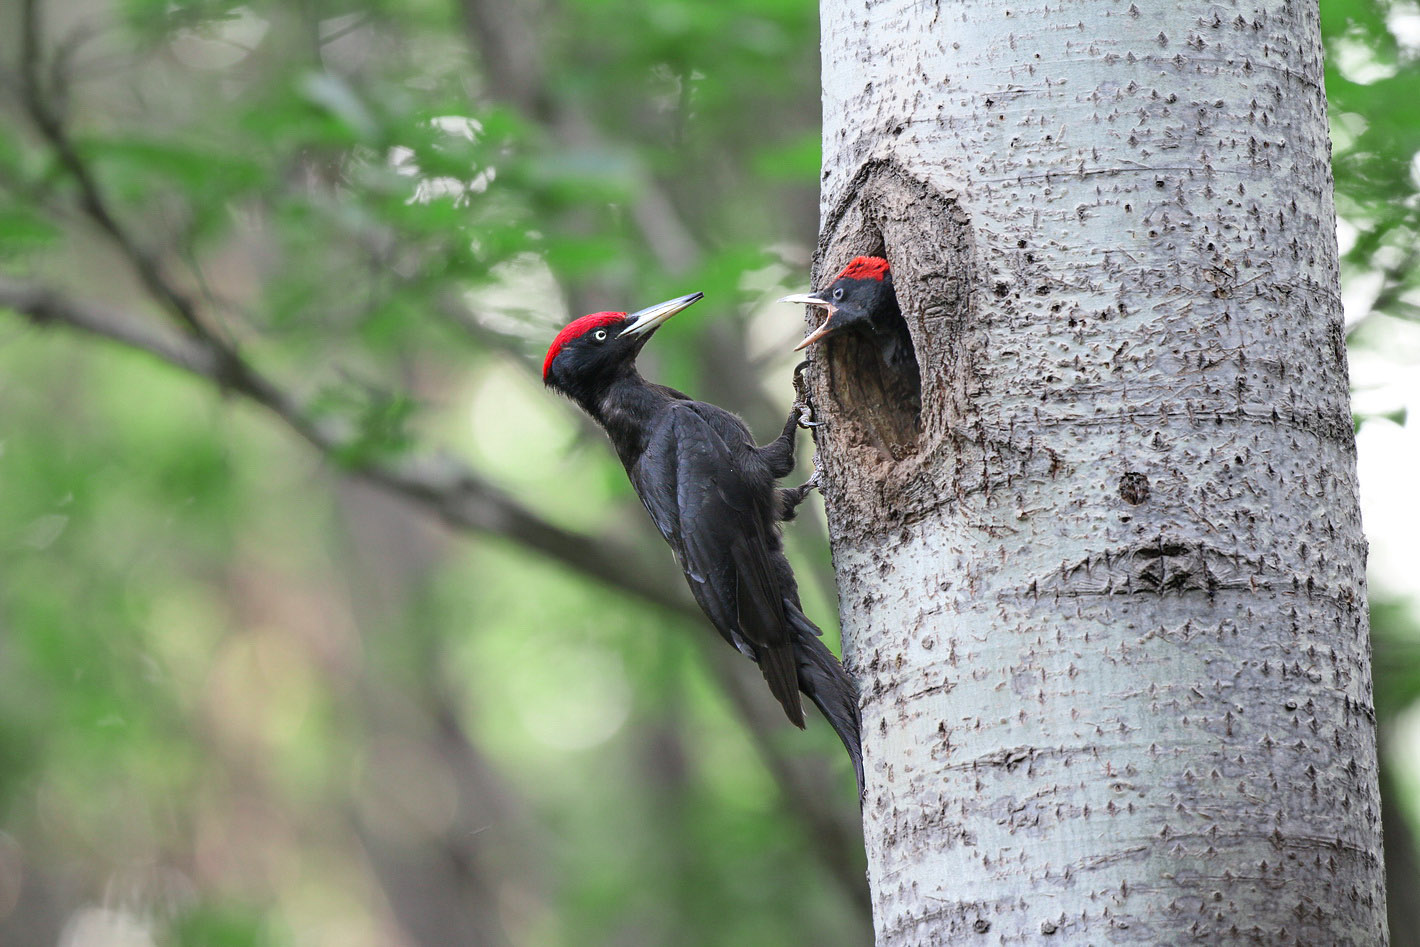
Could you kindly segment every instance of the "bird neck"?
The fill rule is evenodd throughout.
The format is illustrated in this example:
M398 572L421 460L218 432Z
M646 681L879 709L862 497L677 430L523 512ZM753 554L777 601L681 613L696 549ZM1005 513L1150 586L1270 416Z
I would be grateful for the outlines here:
M628 371L619 374L584 404L585 409L607 433L625 466L630 467L644 450L650 423L660 408L670 400L663 386L650 384L631 366Z
M902 314L890 281L885 281L880 288L871 311L871 321L876 326L893 324L901 321Z
M870 311L868 325L885 363L894 366L913 358L911 338L890 282L886 280Z

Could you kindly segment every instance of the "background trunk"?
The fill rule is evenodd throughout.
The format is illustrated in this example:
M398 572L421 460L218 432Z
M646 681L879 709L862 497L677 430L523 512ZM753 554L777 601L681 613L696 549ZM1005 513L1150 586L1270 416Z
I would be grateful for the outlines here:
M1372 944L1385 941L1379 813L1361 533L1339 298L1320 41L1315 5L1275 1L1140 8L1127 3L872 3L824 1L824 224L815 286L856 253L886 250L921 364L919 411L915 379L890 377L851 339L816 355L815 398L831 425L820 434L848 660L863 683L868 786L864 812L878 943L1019 942L1053 934L1062 943L1226 942Z

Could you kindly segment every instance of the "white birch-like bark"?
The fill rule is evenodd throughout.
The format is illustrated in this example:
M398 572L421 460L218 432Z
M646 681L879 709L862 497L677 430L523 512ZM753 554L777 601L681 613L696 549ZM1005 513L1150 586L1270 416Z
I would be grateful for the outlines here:
M878 944L1383 944L1386 938L1364 569L1341 315L1318 15L1314 1L823 0L824 164L819 283L858 252L887 252L921 365L921 410L849 340L816 352L813 379L830 521L848 659L863 687L867 787L864 814Z

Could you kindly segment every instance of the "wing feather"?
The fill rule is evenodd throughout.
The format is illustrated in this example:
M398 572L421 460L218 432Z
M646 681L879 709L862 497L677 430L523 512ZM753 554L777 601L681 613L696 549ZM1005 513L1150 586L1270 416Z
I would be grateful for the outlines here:
M718 432L707 420L685 405L673 404L661 413L649 434L646 448L629 473L633 484L657 527L674 551L698 603L717 629L735 647L758 662L770 688L792 722L804 726L792 636L782 590L771 561L768 530L772 528L772 485L767 485L761 499Z

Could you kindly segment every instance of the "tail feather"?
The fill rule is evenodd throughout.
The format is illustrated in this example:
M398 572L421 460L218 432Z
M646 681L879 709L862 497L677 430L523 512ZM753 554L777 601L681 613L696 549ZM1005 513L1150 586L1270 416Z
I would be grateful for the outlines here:
M791 646L760 650L758 663L773 696L778 700L790 722L801 730L806 727L802 706L799 697L799 688L795 686L796 680L795 667L795 649ZM801 688L802 676L798 675L798 683Z
M767 541L753 546L741 535L731 543L732 556L737 566L735 574L736 616L742 635L755 644L756 658L771 692L780 703L791 723L801 729L806 728L795 672L795 650L792 640L781 638L778 643L770 644L782 631L788 604L778 596L776 580L772 573L768 558L761 550L767 548Z
M857 686L836 657L819 639L820 631L802 612L786 604L795 633L795 649L798 660L798 680L800 689L817 707L838 735L849 755L854 769L860 801L864 790L864 774L861 750L861 726Z

